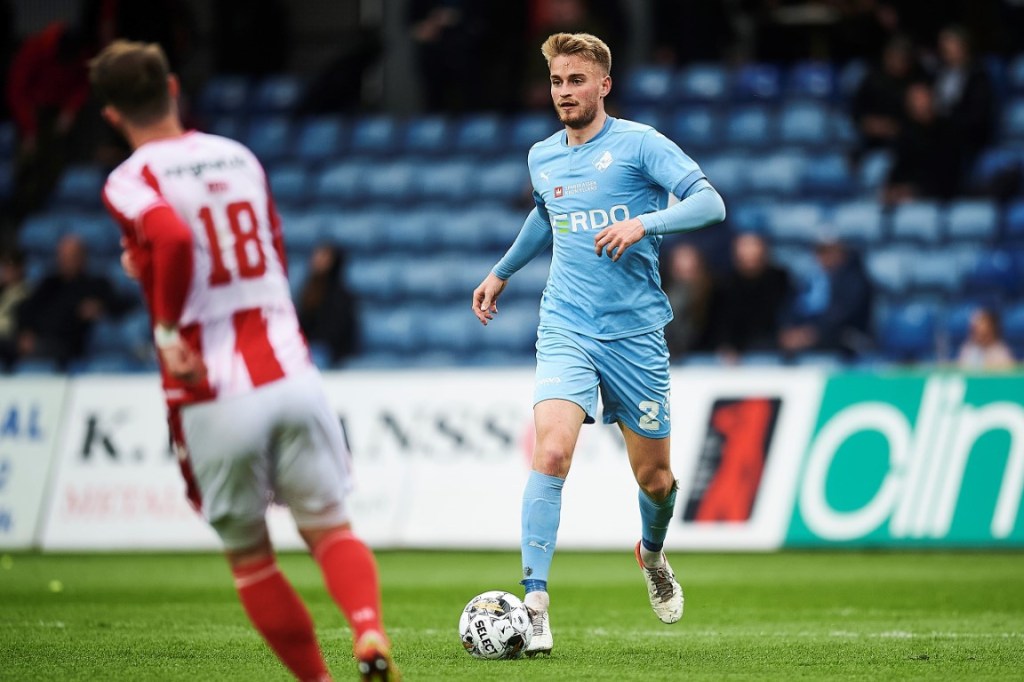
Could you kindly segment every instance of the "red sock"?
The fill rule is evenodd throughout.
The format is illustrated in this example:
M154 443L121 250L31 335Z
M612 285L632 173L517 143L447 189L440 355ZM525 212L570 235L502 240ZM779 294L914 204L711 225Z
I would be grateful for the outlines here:
M323 681L331 679L317 642L312 620L303 602L279 569L273 557L232 569L237 591L249 619L281 661L298 679L305 681Z
M369 548L349 531L337 531L323 538L314 550L314 557L321 569L328 591L345 615L352 629L355 642L366 632L374 630L384 634L376 562Z

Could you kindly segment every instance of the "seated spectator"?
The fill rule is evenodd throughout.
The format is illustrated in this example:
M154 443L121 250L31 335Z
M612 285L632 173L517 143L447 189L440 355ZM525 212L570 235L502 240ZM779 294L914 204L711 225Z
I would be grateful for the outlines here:
M951 129L946 121L938 117L931 88L926 83L916 83L908 89L906 97L907 117L896 140L894 160L883 190L883 200L890 205L918 198L937 198L948 199L956 193L960 179L958 155L955 144L951 140Z
M992 309L980 308L971 315L968 337L959 350L958 365L963 370L1008 370L1015 366L1016 361L1009 347L1002 338L1001 321L999 315Z
M13 250L4 254L0 254L0 371L11 371L16 355L17 314L19 305L28 295L28 285L26 281L24 252Z
M326 243L317 247L310 256L309 273L298 296L297 309L301 328L309 342L323 344L328 351L332 362L336 362L353 354L356 350L357 328L355 299L345 285L343 276L346 254L341 248Z
M679 243L668 252L668 261L663 280L663 285L675 317L665 328L666 341L672 360L678 360L690 353L710 350L709 325L712 308L713 282L703 257L698 248L686 243Z
M857 153L858 157L866 150L881 148L894 148L905 118L906 93L912 83L923 79L923 74L916 60L911 43L905 38L899 37L891 40L884 49L880 62L868 71L855 92L851 104L851 114L860 137L860 143Z
M767 245L761 236L747 233L737 236L733 244L733 270L721 283L721 287L716 293L716 321L713 333L716 349L730 359L747 351L770 351L778 349L778 336L782 315L792 296L791 280L788 272L771 262Z
M20 306L18 316L18 352L20 357L50 358L56 361L58 368L64 370L72 360L78 359L84 354L90 331L94 322L107 315L118 316L130 308L133 303L118 296L112 284L106 277L90 274L87 269L87 252L83 242L77 235L65 235L57 244L55 269L38 283Z
M815 253L820 269L802 296L798 298L780 334L780 346L784 352L792 354L808 351L837 352L848 358L860 355L872 345L871 318L873 291L860 255L834 239L826 237L817 245Z

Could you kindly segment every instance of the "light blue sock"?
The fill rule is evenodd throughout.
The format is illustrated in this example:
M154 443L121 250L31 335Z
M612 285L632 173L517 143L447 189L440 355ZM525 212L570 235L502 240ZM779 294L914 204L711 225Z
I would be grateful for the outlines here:
M641 488L638 495L642 526L641 540L644 547L649 551L656 552L661 550L674 512L674 506L676 498L677 487L674 481L672 490L666 499L659 503L652 500Z
M564 479L540 473L536 471L531 471L523 493L522 512L522 548L523 584L528 592L541 590L546 592L546 585L553 556L560 517L561 497Z

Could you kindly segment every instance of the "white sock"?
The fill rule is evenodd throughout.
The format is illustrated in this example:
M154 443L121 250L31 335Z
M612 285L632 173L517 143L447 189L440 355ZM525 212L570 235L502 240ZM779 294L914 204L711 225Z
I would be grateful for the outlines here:
M663 551L660 550L656 552L647 550L641 542L640 552L640 556L643 563L646 568L656 568L662 566L665 560Z
M544 612L548 610L550 602L549 594L545 591L534 591L527 594L523 600L525 605L533 611Z

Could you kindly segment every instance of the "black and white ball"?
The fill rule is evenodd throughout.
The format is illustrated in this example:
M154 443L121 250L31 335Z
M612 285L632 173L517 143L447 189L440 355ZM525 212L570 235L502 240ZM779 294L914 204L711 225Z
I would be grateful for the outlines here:
M469 601L461 615L459 625L460 636L464 647L468 653L477 658L486 659L512 659L520 657L531 640L532 628L527 608L519 598L510 593L498 590L491 590L478 595Z

